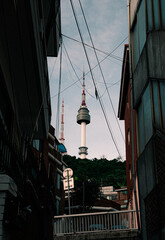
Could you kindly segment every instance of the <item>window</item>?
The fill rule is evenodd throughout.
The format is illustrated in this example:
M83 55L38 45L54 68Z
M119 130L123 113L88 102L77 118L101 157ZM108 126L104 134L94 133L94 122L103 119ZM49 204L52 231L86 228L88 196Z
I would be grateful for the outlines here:
M134 26L133 33L133 42L134 60L134 67L136 67L138 61L141 53L143 49L144 45L146 41L146 28L145 11L145 2L146 1L142 0L138 11L137 14L137 20Z
M59 199L56 199L56 215L59 215L60 203Z
M146 143L148 142L152 135L152 117L151 100L151 91L150 84L149 84L144 93L143 98L144 115L144 123L145 135L145 139Z
M165 10L164 12L165 6L165 1L164 0L160 0L161 4L161 16L162 24L162 28L164 28L165 30Z
M38 139L33 139L32 146L33 144L33 147L39 151L40 149L40 140Z
M122 190L122 194L127 195L127 190L123 191Z
M151 89L151 84L148 84L147 88L146 88L142 97L141 103L140 103L137 111L138 129L139 154L143 152L145 146L150 139L153 133L152 120L152 104L153 106L153 114L154 124L157 129L161 128L165 129L165 81L163 80L152 80L152 87ZM153 99L151 102L151 90L152 92Z
M117 194L113 195L112 196L112 200L117 200Z
M153 132L152 127L152 117L151 100L151 91L150 84L148 84L147 88L146 88L142 97L142 99L137 111L138 115L138 129L139 147L139 153L143 153L141 152L143 151L145 146L151 137Z
M139 152L141 153L144 149L144 131L143 116L143 104L141 103L138 108L138 113L137 111L138 115L138 133L139 135L138 134L139 138Z
M165 7L165 1L163 0L147 0L147 16L148 24L147 28L149 32L150 31L153 29L158 30L162 28L165 28L165 15L164 11Z
M60 185L61 181L61 177L59 173L57 173L57 189L61 190L60 189L60 187L61 183Z
M112 200L112 194L111 197L110 195L108 199L111 200Z
M153 99L154 113L154 117L155 125L159 127L160 127L160 113L159 102L159 98L158 94L159 96L158 90L159 92L158 85L157 81L153 81L152 83L153 91Z
M127 137L128 143L129 146L130 144L130 138L131 140L130 133L130 129L128 129Z
M157 31L160 27L159 26L159 7L158 0L154 0L153 3L154 18L154 26Z
M42 141L39 139L33 139L32 144L33 147L37 150L41 152L42 152Z
M139 59L139 55L138 42L138 36L137 23L136 23L134 27L133 36L134 42L133 46L134 58L134 66L136 66Z
M142 51L145 43L146 41L146 28L145 13L145 1L143 0L141 3L138 14L138 27L139 41L139 45L140 55Z
M129 173L130 181L132 178L131 166L129 164Z
M160 81L153 80L152 83L153 98L154 116L154 123L156 127L165 129L165 103L165 82L162 80L158 80Z
M165 129L165 82L164 81L160 81L160 94L161 106L162 120L163 129Z
M113 195L108 196L108 199L111 200L117 200L117 194L113 194Z
M162 28L165 29L165 0L141 0L141 1L137 14L136 20L133 27L132 38L133 60L134 68L135 68L138 62L141 53L144 47L146 40L146 29L147 27L147 31L158 30ZM146 23L146 19L147 21L147 26Z
M147 14L148 26L148 30L152 30L153 26L152 25L152 13L151 0L147 0Z

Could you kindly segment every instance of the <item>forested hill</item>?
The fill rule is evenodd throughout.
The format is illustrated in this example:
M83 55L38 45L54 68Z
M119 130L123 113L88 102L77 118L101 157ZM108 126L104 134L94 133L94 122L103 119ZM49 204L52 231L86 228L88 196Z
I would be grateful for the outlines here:
M110 160L110 161L106 159L96 159L96 158L91 160L78 158L78 159L74 156L65 155L63 159L65 159L64 160L68 166L68 167L73 169L75 182L79 183L89 179L94 180L101 186L114 186L115 188L119 188L123 186L126 186L126 161L122 162L116 159Z

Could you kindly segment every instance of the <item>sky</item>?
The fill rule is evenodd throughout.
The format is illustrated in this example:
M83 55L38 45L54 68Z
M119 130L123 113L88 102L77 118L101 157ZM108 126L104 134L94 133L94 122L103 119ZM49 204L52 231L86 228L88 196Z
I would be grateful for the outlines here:
M98 57L103 75L101 73L100 69L97 64L97 60L93 49L87 46L86 49L92 71L100 100L96 99L94 84L90 73L87 59L84 50L71 6L70 0L62 0L61 5L62 43L61 77L60 98L60 106L59 125L61 120L62 100L64 100L64 131L65 145L67 149L67 153L72 156L81 157L78 153L81 142L81 126L76 122L77 114L81 104L82 90L82 85L83 69L85 73L86 97L86 103L90 113L91 119L91 123L86 126L86 145L88 149L87 159L101 158L105 157L109 160L116 158L120 156L125 160L125 144L123 139L124 131L124 122L117 120L121 75L123 54L124 50L124 44L128 44L128 30L127 7L127 0L80 0L92 38ZM50 85L52 114L51 123L57 130L55 135L58 139L60 132L60 124L59 127L59 135L57 126L58 120L58 97L60 73L60 62L61 48L57 58L49 57L48 62ZM92 46L90 39L80 6L79 0L72 0L74 8L84 43ZM109 125L109 129L103 111L100 105L101 100ZM113 52L113 56L108 56L111 52Z

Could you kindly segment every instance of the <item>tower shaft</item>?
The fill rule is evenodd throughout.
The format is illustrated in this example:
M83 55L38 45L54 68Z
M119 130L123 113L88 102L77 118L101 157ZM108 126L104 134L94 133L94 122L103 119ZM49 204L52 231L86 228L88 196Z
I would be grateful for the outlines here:
M88 148L86 146L86 124L87 123L83 122L81 124L81 147L78 149L80 150L79 153L81 155L81 159L85 159L87 154L88 154L87 151Z
M81 147L86 146L86 124L87 123L83 122L81 124Z

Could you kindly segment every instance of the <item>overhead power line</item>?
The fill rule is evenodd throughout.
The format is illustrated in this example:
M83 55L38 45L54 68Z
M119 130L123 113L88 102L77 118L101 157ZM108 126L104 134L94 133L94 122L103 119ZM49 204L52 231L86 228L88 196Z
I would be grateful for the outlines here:
M51 81L54 70L57 59L58 58L55 58L52 70L50 74L50 78L49 76L50 81Z
M108 56L112 54L111 53L115 52L123 43L128 37L127 37L123 39L122 42L119 43L115 48L116 49L114 49L109 53L108 54L105 58L100 61L101 62L102 62L107 59ZM70 85L61 91L61 93L62 93L73 86L74 85L83 77L79 77L79 79L75 82ZM92 70L96 68L98 65L97 63L92 69ZM89 74L91 72L89 71L85 73L85 76ZM56 94L51 97L52 98L53 98L57 96L59 94Z
M102 111L104 115L104 117L106 121L109 131L115 146L120 158L122 159L120 152L115 139L113 135L112 130L108 121L108 120L105 110L102 100L99 96L99 93L97 88L96 85L92 70L88 56L85 45L84 44L83 38L82 35L78 22L74 8L72 0L70 0L71 5L74 16L76 23L79 33L83 46L86 57L90 71L93 82L95 89L96 98L98 98Z
M98 65L103 79L106 89L110 102L114 115L115 119L117 124L122 137L124 142L125 142L125 141L121 128L119 124L119 122L117 118L115 110L113 104L109 91L107 86L103 72L98 58L96 50L94 46L94 44L89 28L85 15L82 5L80 0L79 1L80 6L84 19L88 32L90 38L94 51Z
M102 53L106 55L110 55L108 56L122 62L123 61L121 57L117 56L112 54L99 49L92 46L86 43L83 44L90 48L97 50L97 51ZM81 44L83 43L78 40L64 34L61 35L64 36L64 37L79 43ZM126 40L128 37L125 39Z
M65 50L67 56L73 70L78 80L75 82L75 84L79 81L82 87L82 84L80 80L82 78L78 78L80 77L78 76L74 67L68 53L64 44L65 43L63 43ZM92 97L94 98L94 96L93 96L88 92L87 88L85 88L86 92Z

